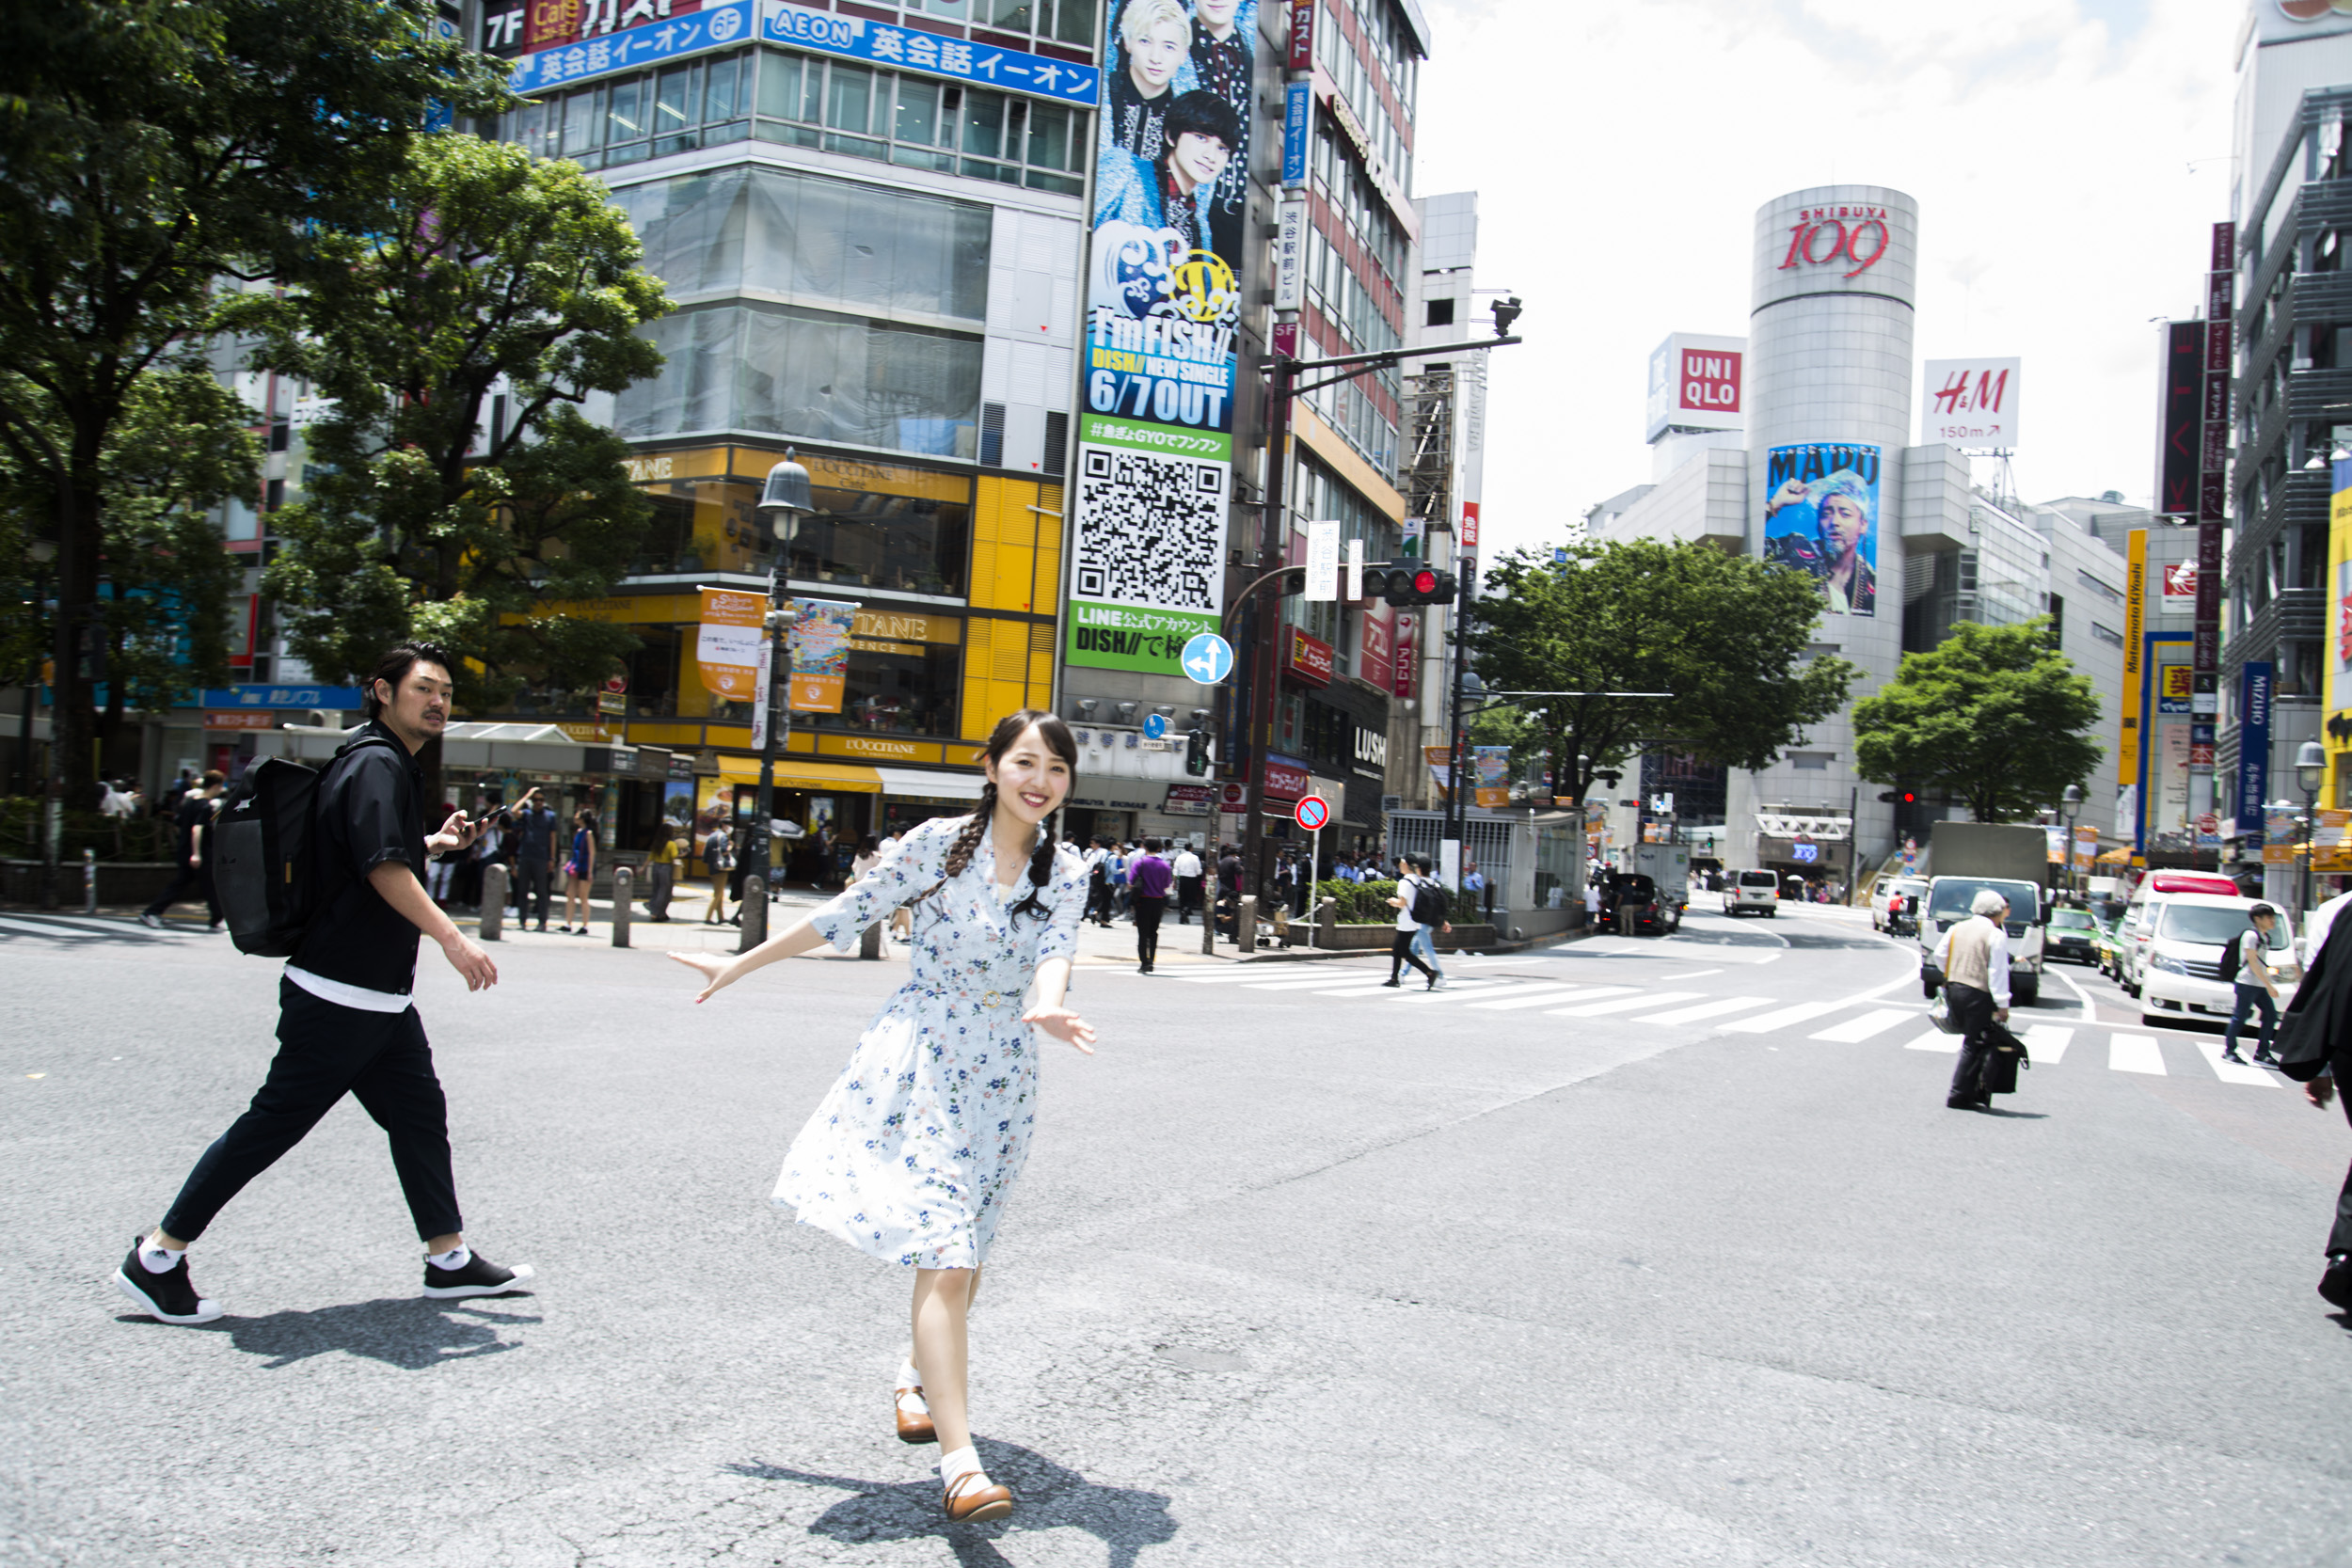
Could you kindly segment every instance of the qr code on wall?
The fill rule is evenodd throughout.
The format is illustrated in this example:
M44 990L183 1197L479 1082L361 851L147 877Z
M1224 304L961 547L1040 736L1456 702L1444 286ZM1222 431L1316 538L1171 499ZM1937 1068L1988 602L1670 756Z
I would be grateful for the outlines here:
M1216 612L1219 610L1229 468L1224 464L1090 446L1081 449L1078 498L1080 522L1074 568L1074 597L1102 601Z

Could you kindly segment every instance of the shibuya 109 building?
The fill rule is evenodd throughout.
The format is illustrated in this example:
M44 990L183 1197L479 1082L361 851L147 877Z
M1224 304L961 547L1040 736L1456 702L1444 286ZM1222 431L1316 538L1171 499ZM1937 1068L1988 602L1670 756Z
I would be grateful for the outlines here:
M1972 488L1968 450L2013 445L2013 432L1927 424L1957 438L1925 443L1915 404L1915 290L1919 259L1917 208L1904 192L1862 184L1797 190L1766 203L1755 215L1752 307L1746 337L1670 337L1651 363L1649 420L1655 481L1597 507L1586 527L1595 543L1640 537L1706 543L1804 570L1820 581L1823 612L1813 636L1813 653L1839 655L1864 670L1851 695L1867 696L1894 675L1904 652L1940 643L1956 619L2007 622L2046 612L2055 553L2083 556L2097 581L2119 580L2122 564L2098 538L2059 517L2022 522ZM1914 834L1925 845L1925 811L1880 801L1883 787L1859 779L1847 713L1815 725L1772 766L1756 773L1672 768L1672 759L1644 759L1643 816L1663 791L1676 795L1674 815L1699 842L1726 866L1762 866L1850 885ZM1613 823L1613 845L1639 836L1642 823Z

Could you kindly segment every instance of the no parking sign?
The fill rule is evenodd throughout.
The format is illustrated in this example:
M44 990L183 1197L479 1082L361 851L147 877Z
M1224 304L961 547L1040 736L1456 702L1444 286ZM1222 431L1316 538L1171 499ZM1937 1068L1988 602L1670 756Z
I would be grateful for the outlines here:
M1299 827L1315 832L1327 824L1330 818L1330 809L1327 801L1318 796L1307 795L1297 801L1295 810L1295 817Z

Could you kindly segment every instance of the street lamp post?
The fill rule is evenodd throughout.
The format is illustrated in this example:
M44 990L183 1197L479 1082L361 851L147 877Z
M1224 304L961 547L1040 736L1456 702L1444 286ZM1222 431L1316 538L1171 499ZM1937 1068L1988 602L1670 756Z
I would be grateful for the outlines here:
M2065 889L2071 895L2077 893L2074 866L2075 850L2074 827L2085 800L2085 795L2079 785L2070 784L2065 789L2061 798L2063 832L2062 836L2062 867Z
M2296 768L2297 782L2305 796L2302 884L2299 914L2307 915L2312 907L2313 842L2316 815L2316 800L2327 771L2327 760L2324 749L2317 740L2303 742L2299 749Z
M765 625L769 635L767 702L756 808L756 826L747 851L753 858L751 871L761 878L763 887L772 886L770 860L773 816L775 763L788 724L790 671L786 659L789 616L787 608L788 548L802 522L814 510L809 471L795 460L793 449L787 448L785 459L771 467L756 509L772 519L775 541Z

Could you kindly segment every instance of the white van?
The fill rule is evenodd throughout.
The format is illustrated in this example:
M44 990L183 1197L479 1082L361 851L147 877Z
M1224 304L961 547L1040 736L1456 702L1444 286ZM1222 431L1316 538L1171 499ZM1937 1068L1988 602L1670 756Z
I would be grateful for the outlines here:
M2033 882L2000 879L1953 876L1931 879L1917 926L1923 993L1930 993L1943 979L1934 970L1933 957L1947 930L1970 916L1972 901L1979 892L1989 889L1998 893L2010 906L2005 935L2010 957L2010 985L2013 1003L2028 1006L2038 1000L2043 967L2043 911L2041 889Z
M2147 935L2138 962L2142 1022L2162 1024L2199 1015L2226 1020L2234 1008L2234 980L2222 980L2219 966L2227 945L2252 927L2250 912L2264 901L2243 897L2199 894L2169 894L2150 901L2146 915ZM2287 922L2281 914L2265 944L2274 963L2294 963Z
M1776 917L1779 899L1779 879L1773 871L1763 869L1744 869L1732 874L1724 887L1724 912L1730 916L1751 913L1762 913L1770 917Z

